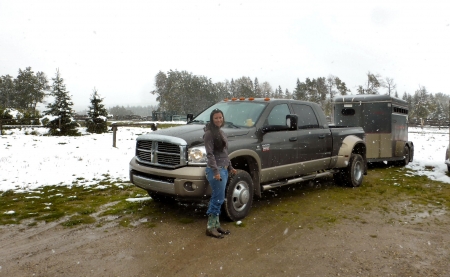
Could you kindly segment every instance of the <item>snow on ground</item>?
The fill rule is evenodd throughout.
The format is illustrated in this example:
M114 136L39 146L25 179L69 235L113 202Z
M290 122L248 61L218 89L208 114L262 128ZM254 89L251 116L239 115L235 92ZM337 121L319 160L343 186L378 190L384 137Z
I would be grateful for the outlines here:
M406 167L417 171L417 174L427 176L431 179L446 183L450 183L450 177L446 175L447 170L447 166L445 163L445 157L446 149L449 144L449 129L427 128L422 129L417 127L409 129L408 139L414 143L414 161Z
M33 129L27 128L6 130L6 135L0 136L0 191L13 190L28 190L47 185L71 185L75 183L83 185L93 185L109 177L113 181L128 181L128 164L134 154L135 140L138 135L152 131L148 128L128 127L118 127L116 148L112 147L112 133L98 134L85 134L85 128L79 128L84 135L80 137L51 137L39 135L30 135ZM417 170L417 174L425 175L434 180L450 183L450 178L446 174L447 167L445 163L445 151L449 141L449 129L425 128L409 128L409 138L415 145L414 161L406 167ZM37 128L33 130L42 134L46 133L46 128Z

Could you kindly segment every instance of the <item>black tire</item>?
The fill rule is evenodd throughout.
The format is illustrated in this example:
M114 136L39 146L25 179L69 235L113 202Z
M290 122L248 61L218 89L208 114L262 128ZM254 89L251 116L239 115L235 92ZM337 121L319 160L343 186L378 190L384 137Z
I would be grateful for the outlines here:
M363 180L363 177L365 168L364 161L361 155L357 154L352 154L349 160L348 166L339 173L341 173L340 178L342 178L342 184L346 186L354 187L358 187L362 184Z
M404 150L404 158L401 163L402 166L405 166L409 164L410 158L410 152L409 147L405 145Z
M252 179L250 175L245 171L241 170L237 170L237 173L229 178L227 186L225 192L225 200L222 206L222 210L224 215L231 221L235 221L240 220L244 218L248 215L252 205L254 192L254 187Z
M447 165L447 170L450 174L450 165Z

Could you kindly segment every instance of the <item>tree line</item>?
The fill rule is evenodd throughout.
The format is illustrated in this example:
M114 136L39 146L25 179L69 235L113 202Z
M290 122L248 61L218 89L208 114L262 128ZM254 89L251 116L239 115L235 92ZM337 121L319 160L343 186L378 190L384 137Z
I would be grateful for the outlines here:
M23 70L19 69L18 74L15 78L10 75L6 75L0 76L0 116L2 115L1 111L7 108L12 108L18 110L27 117L34 118L40 117L40 112L36 108L37 104L44 102L45 97L50 96L52 92L52 88L45 73L39 71L35 73L30 66ZM150 105L148 106L129 106L125 107L116 105L108 109L109 114L113 115L122 116L132 115L149 116L156 107ZM81 112L84 115L88 115L89 111L88 109Z
M302 82L298 77L293 92L287 89L283 90L280 86L273 88L269 82L260 82L258 78L243 77L214 83L208 77L195 75L186 71L170 70L165 73L161 71L156 74L154 84L155 89L149 92L157 96L158 105L157 110L169 112L173 114L186 114L191 113L196 115L213 104L226 98L253 97L264 97L293 99L318 103L322 108L326 115L330 116L332 111L332 100L334 96L352 94L346 83L337 76L329 75L327 77L307 78ZM413 119L424 118L422 119L449 120L449 96L439 92L434 94L427 91L426 87L420 86L412 93L404 92L402 96L398 95L397 86L393 78L387 77L383 78L378 74L367 72L365 82L356 88L355 94L386 94L407 101L409 109L409 117Z
M37 115L36 106L38 103L42 103L50 88L48 80L44 72L39 71L35 73L29 66L25 70L19 69L16 79L9 75L0 76L0 108L12 108L25 111L33 115L33 116Z
M41 119L42 124L50 129L48 134L58 136L68 135L73 136L80 135L77 128L80 126L74 118L75 113L71 96L67 90L58 68L50 86L44 73L40 72L34 73L29 66L24 70L19 70L19 76L15 79L8 75L0 77L0 119L10 121L14 121L10 111L16 109L19 111L20 117L15 119L20 119L20 125L28 118L41 118L40 113L36 109L37 103L43 102L44 97L48 95L53 96L53 101L46 106L47 109L43 112L44 116ZM86 121L87 131L93 133L101 133L107 131L107 124L106 124L108 113L103 104L103 99L95 88L94 89L90 99L91 103L87 113L88 117Z
M336 76L330 75L326 77L308 78L301 80L297 78L293 91L281 88L281 86L274 87L266 81L261 82L257 77L253 79L245 76L238 78L214 83L209 77L196 75L186 71L170 70L166 73L161 71L156 74L154 80L154 89L150 92L157 96L158 107L149 106L145 107L130 107L116 106L109 109L109 114L124 115L136 114L143 116L148 116L151 110L155 109L173 114L186 114L190 113L197 114L213 104L225 98L242 97L262 97L295 99L314 102L320 104L326 115L331 115L332 102L333 96L351 94L386 94L406 100L409 106L409 117L439 120L449 120L449 107L448 102L450 97L440 92L434 93L427 90L425 86L420 86L412 93L404 92L402 96L398 95L397 86L393 78L385 77L369 72L365 74L365 81L352 92L345 82ZM4 108L14 108L21 111L28 117L40 117L39 113L36 109L37 103L43 103L45 97L55 93L44 72L35 72L29 67L23 69L19 69L16 79L9 75L0 76L0 116Z

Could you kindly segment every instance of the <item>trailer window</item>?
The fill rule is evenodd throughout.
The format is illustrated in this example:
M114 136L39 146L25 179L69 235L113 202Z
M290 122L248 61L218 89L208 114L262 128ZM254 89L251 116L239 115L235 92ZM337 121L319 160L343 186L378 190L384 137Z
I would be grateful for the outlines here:
M352 109L345 108L341 110L341 114L345 116L351 116L355 115L355 111L356 110Z

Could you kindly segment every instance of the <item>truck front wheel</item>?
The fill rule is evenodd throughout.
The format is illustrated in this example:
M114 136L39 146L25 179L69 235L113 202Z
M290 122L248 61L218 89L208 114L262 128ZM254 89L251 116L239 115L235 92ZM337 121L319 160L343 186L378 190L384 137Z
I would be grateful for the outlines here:
M251 208L253 200L253 196L254 192L253 182L250 175L245 171L241 170L237 170L236 174L230 177L225 191L225 200L223 204L222 209L225 215L228 219L232 221L236 221L245 218L248 214Z
M338 178L334 178L336 179L343 183L344 185L352 187L358 187L362 184L364 172L364 168L365 168L363 159L361 155L357 154L352 154L349 160L347 167L337 174L339 174Z

